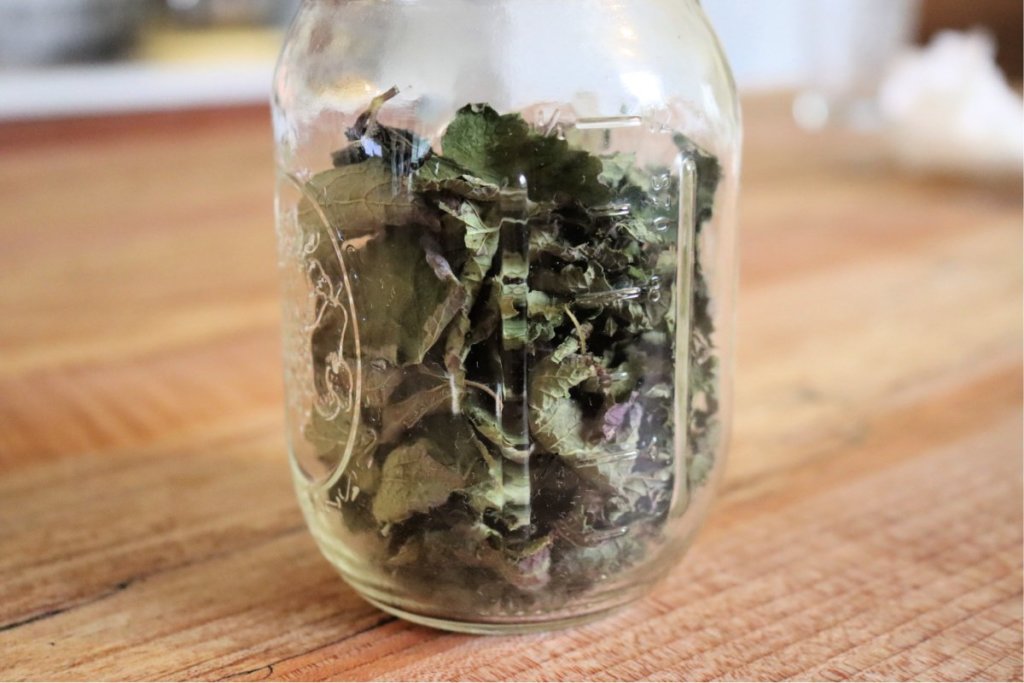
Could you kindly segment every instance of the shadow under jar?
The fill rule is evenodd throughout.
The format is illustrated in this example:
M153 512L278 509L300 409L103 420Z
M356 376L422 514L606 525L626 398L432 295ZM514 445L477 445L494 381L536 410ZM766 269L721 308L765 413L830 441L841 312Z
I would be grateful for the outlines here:
M740 125L734 85L719 46L696 0L305 0L290 30L277 70L274 95L279 256L284 286L284 345L289 443L298 498L321 551L359 593L384 610L433 627L480 633L524 632L580 623L643 596L682 557L700 523L723 465L729 418L734 268L733 216L739 166Z

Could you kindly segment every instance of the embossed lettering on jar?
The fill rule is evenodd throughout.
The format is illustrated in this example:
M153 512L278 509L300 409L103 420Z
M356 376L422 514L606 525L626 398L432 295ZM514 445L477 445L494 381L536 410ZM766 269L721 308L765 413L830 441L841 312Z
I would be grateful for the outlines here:
M279 63L274 91L279 256L284 296L284 351L289 445L296 493L321 552L357 592L386 611L440 628L485 633L537 630L578 623L642 597L678 563L700 525L724 462L729 420L734 264L733 217L739 166L739 116L734 86L716 40L696 0L348 0L306 0L294 21Z

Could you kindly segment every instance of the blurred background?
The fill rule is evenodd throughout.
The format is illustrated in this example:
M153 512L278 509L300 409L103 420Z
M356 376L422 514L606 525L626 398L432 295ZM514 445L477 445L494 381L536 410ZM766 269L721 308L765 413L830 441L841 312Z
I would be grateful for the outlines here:
M283 31L299 3L288 0L0 0L0 120L183 108L266 101L272 69Z
M726 48L740 88L745 94L784 90L793 93L793 117L802 128L817 129L830 125L891 134L891 154L906 165L954 172L1017 173L1021 164L1020 97L1009 91L1021 81L1023 4L1018 0L723 0L704 0L703 4ZM298 0L0 0L0 121L24 120L265 103L276 53ZM941 159L930 149L937 140L954 141ZM951 111L945 116L931 116L936 109Z
M627 641L639 644L656 631L674 639L652 663L692 652L693 677L774 680L854 675L883 680L1020 680L1022 264L1022 0L701 0L732 63L744 104L743 186L738 213L740 265L734 431L721 502L676 595L685 611L660 594ZM273 67L294 0L0 0L0 679L159 680L324 675L323 664L361 657L404 663L448 647L382 621L351 601L304 533L286 472L281 379L280 291L275 262L273 142L267 104ZM651 619L697 614L700 629ZM301 666L289 671L286 658L322 645ZM763 669L710 669L746 659ZM633 668L617 645L600 650ZM453 662L469 649L444 651Z
M92 113L113 110L149 109L263 100L281 36L298 5L298 0L0 0L0 118ZM747 91L830 87L835 95L864 94L907 44L926 43L938 33L951 29L979 31L991 38L998 64L1012 82L1021 79L1021 32L1023 3L1013 0L774 0L769 3L747 0L704 0L703 4L727 50L740 88Z

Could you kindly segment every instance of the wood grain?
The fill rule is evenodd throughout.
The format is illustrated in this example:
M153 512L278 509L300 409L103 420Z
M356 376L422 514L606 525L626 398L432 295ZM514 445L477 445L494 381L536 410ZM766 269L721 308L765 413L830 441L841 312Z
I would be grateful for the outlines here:
M764 98L747 104L748 140L741 219L742 268L734 441L728 473L708 525L686 560L651 597L596 624L552 634L492 639L445 634L386 617L354 595L317 554L293 499L284 453L268 121L261 110L0 126L0 569L0 679L311 679L496 680L859 679L1020 680L1022 676L1021 197L1019 186L906 177L880 163L870 142L834 133L808 138L791 127L782 98Z

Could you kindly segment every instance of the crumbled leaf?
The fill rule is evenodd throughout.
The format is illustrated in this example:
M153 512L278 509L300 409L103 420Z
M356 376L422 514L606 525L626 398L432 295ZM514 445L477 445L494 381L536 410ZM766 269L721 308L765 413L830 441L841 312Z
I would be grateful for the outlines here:
M426 161L415 173L413 180L416 191L422 193L430 193L442 195L451 195L465 199L477 201L494 201L501 191L498 185L474 176L450 159L435 155Z
M490 225L486 224L472 204L468 201L462 203L457 210L450 209L442 203L441 208L462 225L467 256L459 278L465 291L461 309L457 315L448 336L446 344L446 365L451 372L456 372L464 360L467 347L467 338L471 329L470 312L475 303L484 281L486 275L490 270L500 242L500 223Z
M400 401L385 406L381 414L382 429L381 434L381 442L385 444L392 443L404 433L416 425L424 417L450 408L452 399L452 392L448 382L442 382L431 388L419 391Z
M364 374L362 388L364 405L371 408L381 408L389 404L390 398L394 392L405 378L403 369L379 360L377 362L366 363L363 367Z
M500 456L519 464L527 463L530 453L520 448L515 437L507 433L500 424L497 418L486 409L474 402L466 402L466 413L475 428L481 436L495 448Z
M446 327L462 307L466 295L465 290L444 258L409 230L392 230L366 241L348 254L351 269L359 278L354 286L355 308L359 315L358 326L364 358L381 360L392 365L408 365L422 362L426 353L437 341Z
M582 458L599 451L595 446L584 441L582 430L583 409L569 392L596 375L596 367L592 359L577 353L560 354L556 352L537 363L530 383L529 402L531 434L544 449L567 458Z
M380 484L372 506L374 517L381 523L394 523L402 521L417 513L423 513L446 502L451 495L461 489L466 480L458 473L442 465L431 456L429 442L421 440L405 446L400 446L391 451L384 462L380 476Z
M610 196L609 188L599 180L603 167L600 159L580 150L574 149L564 140L534 132L518 114L500 115L488 105L471 105L461 108L441 139L444 156L467 169L476 176L498 184L509 183L520 186L525 179L530 198L536 202L560 198L574 198L586 204L602 203Z
M378 570L413 595L460 610L507 618L509 614L563 609L571 599L603 583L626 580L661 542L670 516L682 514L695 491L709 481L721 436L718 399L720 378L712 295L698 248L689 292L678 292L680 179L675 170L641 166L631 151L594 156L570 141L600 138L571 134L569 139L531 127L519 114L500 114L483 103L459 109L436 150L414 131L385 125L377 119L396 89L379 95L345 132L350 144L332 154L335 167L309 180L299 212L316 321L309 332L314 383L320 404L359 405L360 422L352 424L353 411L312 411L304 434L326 467L345 466L325 495ZM680 134L674 147L696 164L697 235L711 217L721 172L717 159ZM678 357L676 325L689 318L688 358ZM689 363L687 397L677 396L678 362ZM677 402L685 399L686 424L676 424Z
M405 191L403 181L380 160L372 160L357 165L345 166L317 174L307 183L303 198L299 206L299 221L310 238L317 239L321 257L327 260L336 259L331 239L331 232L338 243L364 235L379 232L389 225L404 225L420 221L430 221L423 205L414 195Z
M315 409L305 429L305 436L314 448L317 456L329 464L337 464L341 459L345 446L348 442L352 426L350 415L343 411L328 420ZM363 491L371 494L375 491L377 483L377 472L372 457L377 445L378 438L376 432L370 428L364 426L359 429L346 469L355 484Z

